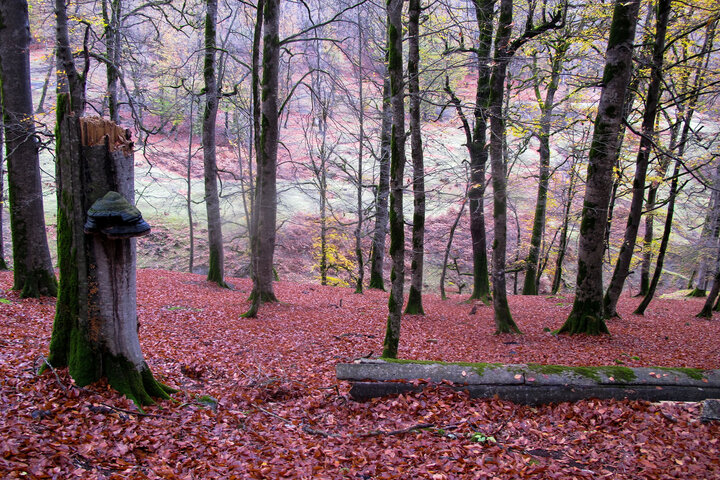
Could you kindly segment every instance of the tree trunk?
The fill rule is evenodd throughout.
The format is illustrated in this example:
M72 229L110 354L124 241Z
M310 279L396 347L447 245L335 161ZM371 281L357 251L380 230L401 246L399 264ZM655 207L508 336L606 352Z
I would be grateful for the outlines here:
M617 316L616 307L626 279L628 275L641 219L645 187L645 180L655 133L655 126L662 88L662 71L666 34L671 4L671 0L659 0L657 7L658 11L650 83L647 91L640 144L637 156L633 185L633 194L624 237L610 284L604 298L604 305L605 315L612 317Z
M189 132L187 157L186 180L187 187L186 208L188 217L189 235L189 256L188 271L193 274L194 266L194 224L192 206L192 160L194 155L193 152L193 112L194 98L191 96L189 119Z
M496 333L521 333L511 315L507 298L506 281L507 207L506 175L507 167L503 151L503 141L505 134L505 125L502 108L505 91L505 79L509 61L508 48L512 27L512 0L501 0L499 22L495 43L495 58L491 78L490 105L491 123L490 156L492 173L494 233L492 265L493 302Z
M278 119L278 100L279 44L280 0L265 0L263 15L263 67L261 87L261 124L254 206L253 210L254 238L254 246L253 251L254 259L252 306L245 316L250 317L256 316L261 303L277 301L273 288L273 263L276 235L277 195L277 159L279 124Z
M653 298L657 288L662 271L665 256L669 243L669 239L671 231L678 186L678 175L681 162L677 159L676 161L672 178L664 230L659 249L655 270L652 279L649 283L647 293L633 314L638 315L644 315L646 309Z
M463 199L463 201L456 217L450 229L447 243L444 255L440 280L440 291L442 300L446 300L447 298L444 285L449 257L455 232L463 213L467 202L468 197L466 193Z
M4 226L4 208L5 204L4 183L5 168L4 167L5 162L4 153L4 111L1 99L0 102L0 270L9 270L5 258Z
M555 271L551 291L553 295L557 294L560 288L562 281L563 264L567 248L567 244L570 213L572 209L572 200L574 196L575 181L576 177L575 172L575 160L569 167L570 177L567 192L567 198L564 211L557 256L555 266Z
M119 192L131 205L134 201L133 145L129 138L129 132L97 117L86 119L67 114L67 96L63 94L58 99L57 155L58 209L58 254L61 279L48 361L55 368L69 366L69 371L78 386L85 386L106 376L111 386L131 399L139 406L154 403L152 397L166 398L175 391L156 381L143 358L138 337L139 327L136 310L136 264L135 241L131 238L106 237L103 233L85 234L86 213L95 202L109 191Z
M360 9L358 9L357 23L358 33L358 93L359 115L359 140L357 170L357 222L355 232L355 254L358 267L358 277L356 283L355 293L362 293L364 286L364 272L362 242L363 214L363 204L362 200L363 190L363 181L364 143L365 139L364 122L365 111L364 107L363 70L363 30L362 15Z
M118 69L120 57L120 21L122 5L122 0L103 0L102 5L103 20L105 24L104 30L107 61L106 65L107 97L109 116L112 121L117 123L119 120L118 97L118 86L119 74Z
M55 64L56 56L54 49L49 57L49 61L48 70L45 79L43 83L43 87L41 91L41 96L38 102L38 105L36 109L36 114L44 113L44 105L48 89L50 84L50 80L52 76L52 73L56 71Z
M477 299L488 305L492 300L489 282L484 200L486 181L485 177L488 158L487 135L488 103L490 97L491 51L494 14L493 15L494 0L480 0L475 3L475 11L479 34L478 39L476 64L477 78L473 128L471 140L467 146L470 158L470 186L469 195L470 229L472 241L473 265L473 290L469 300Z
M205 104L202 135L205 191L205 200L207 215L208 231L209 264L207 280L227 288L224 278L224 251L217 179L216 146L216 120L218 107L219 91L216 81L216 34L217 0L206 0L207 8L205 23L205 54L204 58Z
M560 76L569 44L565 41L557 47L552 61L550 82L547 87L545 99L541 100L537 76L535 87L537 100L540 104L541 113L539 139L539 154L540 164L538 190L529 251L526 261L526 267L522 295L537 295L539 276L537 272L543 233L545 229L547 202L547 193L550 174L550 141L553 111L555 106L554 98L558 89Z
M612 186L612 172L617 152L625 99L632 70L632 54L640 0L616 0L607 51L600 100L595 122L593 139L590 151L585 194L580 231L576 293L572 311L559 332L597 334L608 333L603 306L602 262L604 250L604 235L607 224L608 203Z
M422 299L424 256L425 210L425 199L424 164L420 120L420 108L421 104L419 84L419 21L421 9L420 0L410 0L409 5L408 40L409 45L408 58L408 87L410 98L410 129L411 155L413 163L413 183L414 209L412 235L412 249L411 282L405 313L410 314L424 314Z
M58 72L60 81L58 83L58 91L69 92L70 96L70 109L75 115L80 116L84 114L86 99L85 89L86 77L89 66L89 62L86 54L84 70L82 74L77 71L73 55L73 50L70 45L68 30L68 20L65 0L55 0L56 28L56 48L58 64Z
M389 75L386 71L383 88L383 102L381 132L381 148L378 184L375 203L376 210L372 246L370 276L368 288L384 290L384 266L385 248L389 218L388 205L390 174L390 141L392 122L392 112Z
M390 207L389 211L390 233L390 254L392 259L391 288L388 305L388 317L382 357L397 358L400 333L403 301L404 279L405 238L403 208L403 193L405 152L404 97L402 51L402 0L387 0L388 31L388 69L390 78L392 111L390 185Z
M13 0L0 3L0 98L3 103L5 146L6 150L14 271L13 289L20 290L22 297L56 296L57 286L47 242L37 139L35 133L30 77L29 47L30 37L28 14L28 5L25 0Z

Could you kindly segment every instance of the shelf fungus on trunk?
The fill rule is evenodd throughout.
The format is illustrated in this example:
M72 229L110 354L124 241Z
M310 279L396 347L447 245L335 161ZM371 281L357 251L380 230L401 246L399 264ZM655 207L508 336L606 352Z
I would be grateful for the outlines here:
M143 219L140 211L119 193L114 191L109 191L92 205L87 213L87 220L84 226L85 234L102 234L111 239L123 239L143 236L149 234L151 229L150 225Z

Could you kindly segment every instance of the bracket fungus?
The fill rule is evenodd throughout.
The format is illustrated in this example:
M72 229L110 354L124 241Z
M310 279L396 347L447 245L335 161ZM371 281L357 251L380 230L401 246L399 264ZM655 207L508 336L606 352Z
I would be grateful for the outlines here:
M114 191L109 191L92 205L87 213L88 217L84 227L85 234L102 234L110 239L124 239L143 236L150 233L151 226L143 220L141 212L135 206L131 204L120 194Z

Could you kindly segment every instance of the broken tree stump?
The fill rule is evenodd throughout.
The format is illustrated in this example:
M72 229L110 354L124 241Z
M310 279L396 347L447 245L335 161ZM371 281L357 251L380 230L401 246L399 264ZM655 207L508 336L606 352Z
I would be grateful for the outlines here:
M114 388L140 405L153 403L152 397L166 398L174 390L156 381L144 360L139 343L136 304L136 250L134 237L149 233L150 228L134 205L134 168L133 145L128 131L107 120L96 117L86 118L65 113L66 95L58 97L57 152L58 218L58 261L60 272L60 285L50 349L49 363L56 367L68 366L71 375L80 387L106 377Z

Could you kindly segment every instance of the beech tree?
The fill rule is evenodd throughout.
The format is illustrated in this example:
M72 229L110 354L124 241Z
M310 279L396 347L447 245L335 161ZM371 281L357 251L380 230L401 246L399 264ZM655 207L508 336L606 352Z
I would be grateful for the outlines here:
M388 315L382 357L397 358L403 305L405 245L403 202L403 193L405 154L405 122L402 39L402 0L386 0L388 27L388 69L390 84L392 113L390 171L390 205L389 212L390 234L390 253L392 260L391 289L388 304Z
M22 297L56 296L57 286L46 236L38 147L35 128L30 78L30 60L29 56L30 36L28 6L26 0L9 0L0 2L0 101L3 107L4 145L6 150L14 271L13 289L20 290Z
M636 0L627 1L615 0L602 83L601 94L595 121L593 138L590 150L580 232L575 300L571 313L559 332L597 334L608 333L603 306L602 264L604 249L604 239L612 180L612 171L618 144L625 100L632 71L632 55L640 1Z
M203 72L205 83L204 91L205 97L205 104L202 137L206 210L207 214L208 230L209 265L207 279L223 287L227 287L224 278L224 259L222 230L217 179L218 174L216 156L216 128L218 105L220 94L220 88L217 84L216 65L217 0L206 0L205 36L204 47L204 67Z
M261 97L261 116L257 163L257 178L255 186L255 198L253 204L251 233L253 290L251 295L252 303L251 308L245 315L249 317L256 316L261 303L277 301L273 288L273 263L276 235L277 197L277 158L279 127L278 116L278 79L280 48L279 30L280 0L264 0L263 17L263 43Z
M5 170L4 139L4 114L2 102L0 96L0 270L9 270L5 258L5 245L3 233L4 231L4 226L3 213L5 204L4 181Z
M408 41L408 91L410 98L410 131L411 153L413 165L413 183L414 209L412 229L412 249L411 282L405 314L424 314L422 303L423 273L424 263L425 209L425 176L421 130L419 70L420 55L419 40L419 27L421 8L421 0L409 0Z
M641 218L644 198L646 176L655 134L657 116L662 90L662 71L667 29L671 6L671 0L659 0L657 5L656 30L652 58L650 80L647 90L642 127L642 134L636 161L633 183L633 193L624 238L617 260L611 281L603 300L605 313L609 317L617 316L616 306L629 271Z

